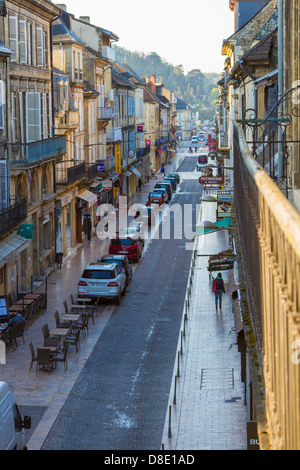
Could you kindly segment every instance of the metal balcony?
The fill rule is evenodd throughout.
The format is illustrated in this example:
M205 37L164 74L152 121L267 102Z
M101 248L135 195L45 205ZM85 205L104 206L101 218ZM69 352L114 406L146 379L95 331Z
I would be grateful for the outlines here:
M66 152L66 136L56 136L48 139L25 144L12 144L11 159L10 163L11 167L28 166L34 165L50 159L54 159L58 157Z
M19 201L15 202L13 199L12 203L7 208L0 210L0 237L5 235L14 229L26 219L27 215L27 200L28 199L24 198Z
M84 178L85 178L86 174L85 169L85 163L80 163L80 164L68 167L64 167L65 163L60 163L62 164L56 165L56 184L59 185L69 185L78 181Z
M108 107L98 107L97 110L97 119L100 120L108 120L112 119L112 108Z

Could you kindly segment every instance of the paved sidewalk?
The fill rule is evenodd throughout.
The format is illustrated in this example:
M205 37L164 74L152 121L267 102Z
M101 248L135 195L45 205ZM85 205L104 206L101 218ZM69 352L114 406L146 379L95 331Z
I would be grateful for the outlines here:
M227 230L200 236L196 240L195 245L196 253L190 307L187 312L188 320L183 322L181 331L186 331L182 341L179 337L178 350L183 353L175 361L172 384L162 443L163 449L182 450L247 450L246 421L246 412L243 402L243 391L240 379L240 355L237 350L231 297L228 293L223 296L222 310L215 311L214 296L207 269L208 257L199 255L215 254L229 247ZM215 220L216 208L215 203L202 203L202 220ZM234 271L223 271L223 278L228 292L228 282Z

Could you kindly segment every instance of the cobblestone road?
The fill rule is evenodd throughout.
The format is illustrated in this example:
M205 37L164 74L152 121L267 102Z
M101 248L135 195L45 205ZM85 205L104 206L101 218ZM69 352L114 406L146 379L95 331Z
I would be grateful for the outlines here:
M185 250L185 239L152 239L135 273L134 277L120 306L113 313L86 364L75 384L44 444L43 449L81 449L124 450L159 449L161 443L179 331L182 315L192 252ZM194 171L196 158L187 158L177 170L184 173L184 178L177 193L174 197L172 203L187 204L199 204L200 186Z

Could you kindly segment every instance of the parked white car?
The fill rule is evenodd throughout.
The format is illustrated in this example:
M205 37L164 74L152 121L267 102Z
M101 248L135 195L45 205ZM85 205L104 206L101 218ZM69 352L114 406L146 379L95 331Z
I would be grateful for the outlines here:
M125 274L117 263L108 264L106 263L89 263L83 272L78 283L78 297L86 297L111 299L116 301L118 306L120 303L121 295L125 295L126 291L126 276Z
M7 384L7 383L0 381L0 450L25 450L25 438L24 429L30 429L31 425L31 417L25 416L23 421L22 419L14 397Z

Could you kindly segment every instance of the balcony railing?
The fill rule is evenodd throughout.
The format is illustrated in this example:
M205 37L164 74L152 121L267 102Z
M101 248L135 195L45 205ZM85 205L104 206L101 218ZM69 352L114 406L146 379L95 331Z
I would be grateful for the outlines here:
M102 120L108 120L112 119L112 108L108 107L98 107L97 112L97 119Z
M107 129L106 134L106 140L107 142L111 142L122 141L122 132L121 128L122 127L118 128Z
M11 160L10 162L11 166L33 165L49 159L58 157L66 152L66 136L56 136L48 139L25 144L12 144Z
M272 450L291 450L300 448L299 424L300 420L299 398L300 394L299 371L300 305L300 218L298 213L263 169L252 156L247 145L245 134L240 126L235 123L233 144L234 160L234 182L235 204L242 251L243 264L247 288L247 304L245 314L248 326L250 317L255 340L266 402L269 432ZM251 330L246 332L250 342ZM264 423L261 431L265 433Z
M24 198L17 202L13 202L10 206L4 209L0 210L0 237L6 234L15 228L25 220L27 216L27 200L28 199Z
M69 167L64 167L65 163L61 163L61 164L56 165L56 184L61 185L68 185L76 182L84 178L85 178L86 174L85 169L85 163L81 163L77 165Z
M143 157L149 154L151 149L150 145L149 145L142 148L137 148L136 154L137 158Z
M96 178L98 176L97 165L96 163L90 163L92 164L86 163L85 169L86 173L86 179L89 181Z

